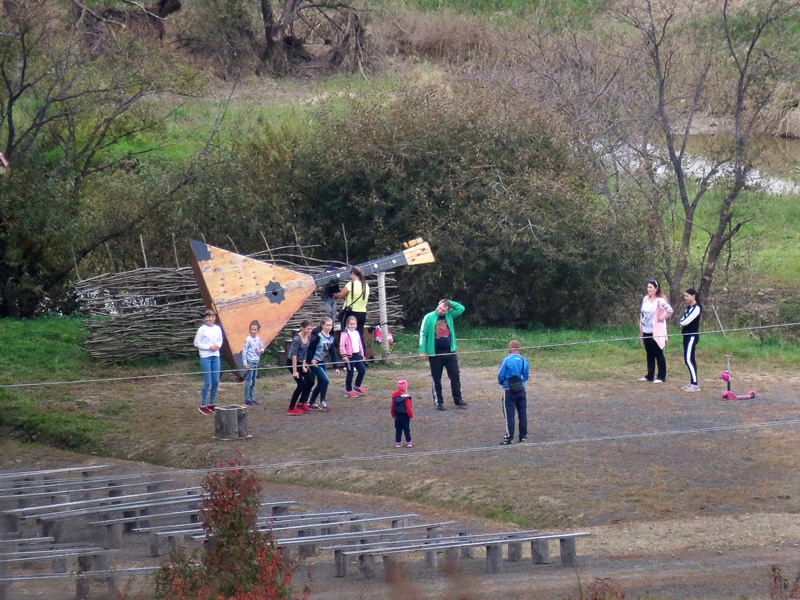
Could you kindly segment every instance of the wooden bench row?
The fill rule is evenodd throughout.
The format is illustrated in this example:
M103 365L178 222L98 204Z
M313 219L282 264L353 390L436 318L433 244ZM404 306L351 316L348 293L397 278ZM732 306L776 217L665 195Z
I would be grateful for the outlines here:
M47 469L38 469L19 471L6 471L0 472L0 482L30 482L49 477L55 477L70 473L80 473L84 476L89 476L92 472L108 468L108 465L92 465L88 466L82 466Z
M458 560L459 550L478 547L486 547L487 572L493 574L503 572L503 548L508 546L508 562L519 562L522 558L522 543L530 542L531 548L531 559L534 564L546 564L550 562L549 541L559 539L562 566L572 567L576 565L575 538L591 535L587 532L521 535L515 534L498 534L494 537L487 536L480 539L473 539L469 536L461 536L454 540L439 541L435 539L427 539L414 543L368 548L360 548L335 552L335 576L346 577L348 560L352 556L358 559L359 569L366 578L374 577L376 556L382 556L387 574L391 571L397 555L423 552L426 556L426 563L431 566L438 566L438 552L443 552L448 561Z
M273 533L297 532L298 537L310 537L318 530L322 529L329 533L336 533L343 527L349 527L352 531L363 530L365 525L390 520L393 527L405 525L408 519L418 516L414 514L374 517L362 514L349 513L344 515L333 514L329 517L323 517L312 515L313 518L307 518L291 519L291 515L286 519L258 525L259 531ZM166 539L170 552L188 540L202 541L206 539L206 533L198 528L182 530L151 531L149 539L151 556L159 556L161 552L161 541ZM314 542L308 542L309 547Z
M76 598L83 600L89 597L89 577L97 577L97 570L108 574L101 577L109 582L109 592L113 598L118 591L114 572L109 570L108 555L117 551L89 546L54 544L41 540L35 545L0 554L0 600L9 600L11 592L11 584L18 581L26 581L71 578L81 574L86 576L79 579L76 585ZM12 575L9 571L10 567L33 562L47 562L51 562L51 573L24 575ZM67 568L67 559L77 559L77 569L70 573Z
M89 600L93 597L90 592L90 585L92 581L104 581L108 588L108 594L110 598L117 598L120 591L120 578L153 574L158 571L161 567L136 567L138 568L112 569L95 568L71 572L5 576L0 576L0 600L11 600L11 587L13 583L32 583L74 579L76 583L76 600Z
M120 497L126 489L145 488L149 492L158 491L161 485L173 482L173 478L147 481L139 481L128 483L114 482L93 484L89 486L64 488L60 486L51 486L43 491L31 491L8 494L0 494L0 504L4 509L21 508L26 508L43 501L48 504L52 504L68 502L74 502L80 500L90 500L99 495L107 497Z

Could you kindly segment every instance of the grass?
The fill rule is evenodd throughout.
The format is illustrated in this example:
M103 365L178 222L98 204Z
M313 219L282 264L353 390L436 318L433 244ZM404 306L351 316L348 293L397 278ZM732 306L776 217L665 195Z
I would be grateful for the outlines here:
M586 17L594 15L606 4L605 0L566 0L559 2L548 2L540 0L397 0L389 2L384 1L383 4L399 4L408 8L427 12L447 10L460 14L472 14L497 18L508 18L519 19L531 15L541 7L545 7L549 13L555 15L567 13L582 15Z
M0 347L4 348L0 355L0 384L12 384L18 382L39 382L79 378L78 373L88 365L88 357L81 351L85 336L80 319L74 318L47 317L33 320L0 319Z

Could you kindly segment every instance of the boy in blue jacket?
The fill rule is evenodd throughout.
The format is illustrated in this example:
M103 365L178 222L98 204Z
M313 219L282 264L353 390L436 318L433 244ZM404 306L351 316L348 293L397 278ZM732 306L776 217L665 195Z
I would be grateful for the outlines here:
M517 340L512 340L509 345L509 353L502 361L498 374L498 382L504 390L503 406L506 429L505 436L501 445L512 445L515 427L515 410L519 421L519 443L526 442L527 434L527 415L525 383L529 377L529 365L527 360L519 354L520 344Z

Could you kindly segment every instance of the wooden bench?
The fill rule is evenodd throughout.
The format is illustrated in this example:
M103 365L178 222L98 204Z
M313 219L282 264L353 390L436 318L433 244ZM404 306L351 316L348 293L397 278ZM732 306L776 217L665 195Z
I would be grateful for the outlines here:
M19 531L21 521L29 519L36 519L56 517L62 515L66 517L73 516L79 516L79 511L85 510L84 514L90 514L94 512L102 513L102 509L109 508L115 509L124 504L144 500L159 498L180 493L193 493L199 496L201 488L198 486L157 490L133 494L112 496L83 500L62 502L18 508L3 509L0 513L4 515L5 531Z
M89 597L88 576L97 574L97 570L108 572L108 554L116 551L93 547L60 545L49 547L3 554L0 558L0 600L8 600L10 595L10 585L15 581L21 581L22 576L29 580L48 576L52 579L57 578L61 579L77 575L77 573L67 573L67 558L77 558L77 572L85 576L77 580L76 587L76 598L83 600ZM28 562L42 562L51 561L52 573L39 575L10 575L8 570L10 566ZM112 576L104 576L109 585L109 592L114 596L117 592L116 580L112 580Z
M8 538L0 539L0 554L1 554L11 551L7 549L23 546L33 546L48 543L53 543L54 541L52 537L33 537L31 538Z
M72 579L76 579L76 600L90 600L89 585L92 580L103 580L107 583L110 598L116 598L119 593L119 577L126 577L152 574L157 572L161 567L140 567L109 570L92 569L88 571L56 573L33 574L9 576L0 576L0 600L10 600L11 585L16 582L32 583Z
M388 528L370 529L352 532L341 532L303 537L276 538L275 543L279 546L287 546L305 543L322 543L343 540L367 540L383 536L392 536L407 535L415 530L425 529L430 531L439 530L444 526L458 524L455 520L433 523L425 523L400 526ZM322 547L319 549L330 549L333 547Z
M149 514L145 516L125 516L117 518L105 519L90 522L89 526L105 528L106 548L122 548L123 527L127 532L144 533L159 531L167 531L173 529L182 529L193 528L200 531L202 526L198 524L199 516L199 507L186 510ZM296 501L261 502L261 507L268 507L273 516L260 517L264 519L279 519L291 505L295 505ZM149 521L166 519L173 520L182 518L187 516L188 522L177 523L173 522L169 524L150 526ZM151 540L151 551L158 551L159 539ZM136 523L144 520L149 523L145 526L135 527ZM160 552L152 555L159 556Z
M374 517L370 517L359 514L350 514L348 519L321 519L315 520L303 519L296 522L281 522L269 524L257 527L259 531L275 534L280 532L293 531L297 532L299 538L314 537L316 530L324 529L331 533L335 533L341 527L345 526L350 527L352 531L362 531L365 524L390 520L393 527L406 525L408 519L418 517L416 513L411 514ZM151 556L159 556L153 552L160 552L159 538L167 537L171 550L183 543L188 539L197 540L206 540L206 532L196 530L184 530L155 532L151 534ZM301 551L311 557L316 551L314 543L303 539L305 543Z
M262 517L257 520L256 525L260 531L290 530L303 532L308 528L328 527L338 525L343 517L361 518L365 516L345 511L346 512L322 513L315 513L308 515L286 515L279 517ZM139 528L134 531L143 531L148 530L151 556L159 556L161 551L161 539L167 540L169 550L173 551L179 546L185 544L187 539L197 540L206 538L206 534L201 525L191 527L183 527Z
M337 577L345 577L347 567L346 562L350 551L357 550L373 551L383 549L391 550L402 547L411 546L423 546L428 547L433 544L437 544L437 550L426 550L425 555L426 564L434 567L438 565L438 545L455 542L458 544L452 551L458 550L463 558L472 558L474 546L464 545L468 542L491 540L504 536L511 537L518 537L538 533L538 530L534 530L501 534L496 533L470 534L465 530L456 531L449 535L442 535L446 533L440 529L433 529L428 531L425 537L409 538L394 541L383 539L377 539L371 542L369 539L359 540L360 543L325 546L321 550L334 550L335 573ZM359 554L359 563L363 562Z
M559 539L562 566L576 566L575 539L579 537L588 536L590 532L521 535L516 533L496 534L494 538L472 539L468 535L455 540L444 541L432 539L422 543L395 546L391 547L384 546L371 549L357 549L342 551L340 562L335 566L340 567L337 576L342 577L346 575L347 561L348 557L358 557L359 567L366 578L374 577L374 559L376 555L383 557L387 573L391 571L391 566L394 560L393 556L397 554L425 552L426 557L433 557L434 551L444 551L447 560L456 560L460 548L485 546L486 550L487 573L503 573L502 552L504 545L509 547L509 562L516 562L522 559L522 544L529 541L531 545L531 559L534 564L549 564L549 540ZM429 558L427 563L435 566L435 559Z
M202 496L193 491L177 495L162 495L176 490L170 490L163 492L155 492L149 495L137 495L153 499L124 502L118 502L119 497L112 499L105 499L100 503L95 502L89 506L70 508L64 505L60 506L52 505L48 506L49 512L43 512L39 510L25 514L8 515L7 518L16 518L20 520L35 520L41 527L41 535L54 537L55 541L61 541L64 522L81 517L96 518L107 518L111 515L134 516L138 515L138 521L145 525L153 515L149 512L153 509L159 510L178 505L186 505L188 509L197 510L202 500ZM85 503L91 501L79 501ZM44 507L35 507L39 509Z
M0 472L0 482L17 481L25 482L26 481L32 481L39 477L46 477L78 472L86 476L93 471L109 468L108 465L92 465L90 466L84 466L48 469L38 469L23 471L10 471Z
M148 478L163 478L169 476L165 473L125 473L113 475L85 475L80 477L66 478L56 478L46 477L42 479L36 479L16 481L0 481L0 494L4 495L21 492L48 489L55 487L67 489L73 489L91 485L102 485L119 483L132 480L139 481L146 485Z
M139 481L125 484L108 480L104 485L96 484L92 487L63 487L52 484L43 487L50 488L43 491L38 491L38 485L36 491L22 491L12 494L0 494L0 505L5 507L14 502L17 508L24 508L29 507L31 503L42 499L47 500L51 503L77 501L72 496L83 496L82 500L90 500L93 495L98 493L103 494L107 497L113 497L122 495L122 491L126 489L146 487L148 492L153 491L158 491L158 487L166 483L174 482L171 478L146 482Z

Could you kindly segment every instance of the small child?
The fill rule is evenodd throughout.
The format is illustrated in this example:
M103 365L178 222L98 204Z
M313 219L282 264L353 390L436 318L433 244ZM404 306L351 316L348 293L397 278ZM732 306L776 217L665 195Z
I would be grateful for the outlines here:
M413 413L412 404L410 396L406 393L408 385L406 380L400 380L397 384L397 391L392 394L391 414L394 418L395 423L396 441L396 447L401 447L402 434L404 433L407 447L412 447L412 442L410 432L410 422L413 418Z
M264 351L264 346L261 339L258 334L260 330L260 323L256 320L252 320L249 326L249 335L245 341L242 354L244 365L246 371L244 393L244 404L247 406L259 405L260 403L254 400L254 391L257 375L257 370L260 358Z

